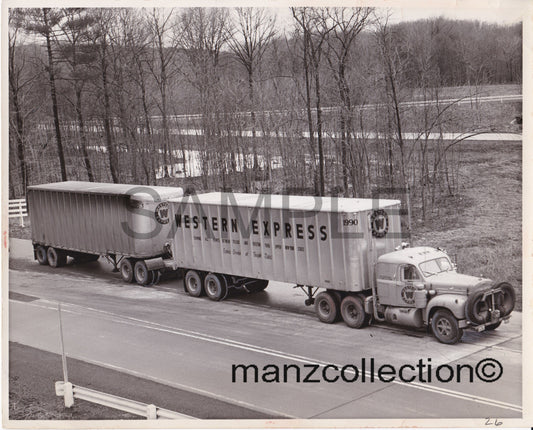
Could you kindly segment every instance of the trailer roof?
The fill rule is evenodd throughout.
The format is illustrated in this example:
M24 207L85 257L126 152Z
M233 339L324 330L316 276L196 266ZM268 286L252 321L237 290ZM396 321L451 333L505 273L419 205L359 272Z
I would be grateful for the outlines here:
M374 199L362 199L330 197L297 196L262 194L229 193L215 192L210 193L200 194L169 199L170 202L189 203L212 205L246 207L253 208L257 207L264 208L296 210L307 211L336 212L350 213L385 208L400 204L400 200Z
M144 201L157 201L157 197L165 200L172 197L178 197L183 195L183 189L180 187L170 187L156 186L121 184L102 183L82 181L67 181L37 185L30 186L27 190L36 190L79 193L109 195L128 195L134 197L134 199Z

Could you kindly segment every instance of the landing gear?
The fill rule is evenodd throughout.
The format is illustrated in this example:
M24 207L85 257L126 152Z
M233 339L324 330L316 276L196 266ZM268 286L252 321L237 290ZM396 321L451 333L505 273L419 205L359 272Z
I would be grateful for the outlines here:
M315 296L318 290L318 288L310 286L298 285L297 285L292 288L299 288L306 294L307 298L304 302L305 305L308 306L315 304Z

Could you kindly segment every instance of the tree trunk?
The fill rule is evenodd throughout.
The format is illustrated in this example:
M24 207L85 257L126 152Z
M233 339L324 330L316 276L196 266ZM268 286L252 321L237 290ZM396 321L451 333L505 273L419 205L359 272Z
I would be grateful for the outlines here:
M78 122L79 132L81 140L81 148L85 166L87 173L89 182L94 182L94 176L89 156L87 149L87 138L85 132L83 116L82 111L82 96L80 88L76 88L76 114Z
M43 8L43 14L44 22L47 29L45 36L47 48L48 60L48 67L53 111L55 130L61 174L62 181L67 181L67 176L66 167L62 142L58 111L58 107L53 60L53 56L51 44L48 16L48 12L46 8Z
M104 128L106 139L106 145L110 167L110 171L113 183L119 183L119 173L117 167L117 157L115 151L111 127L110 112L110 98L108 85L107 68L105 41L102 42L101 63L101 72L104 103L104 117L103 115Z
M320 82L320 78L319 76L318 63L315 68L315 83L316 105L317 124L318 142L319 168L319 176L320 192L320 196L325 196L325 174L323 142L322 129L322 116L321 105Z

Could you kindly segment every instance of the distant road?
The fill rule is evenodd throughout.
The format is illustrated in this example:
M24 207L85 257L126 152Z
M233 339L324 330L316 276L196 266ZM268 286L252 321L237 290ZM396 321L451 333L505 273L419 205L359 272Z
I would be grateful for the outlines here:
M522 101L522 94L511 95L491 96L475 96L458 98L444 99L438 99L400 102L400 105L404 107L413 107L440 104L459 104L457 105L496 102ZM170 116L169 119L178 120L196 120L201 118L203 114L183 114ZM285 109L278 110L255 111L255 115L275 115L286 114L292 111ZM373 104L357 105L353 109L374 109L386 105L383 103L377 103ZM322 112L327 113L340 111L343 108L339 106L322 107ZM232 113L233 116L248 117L251 115L249 111ZM151 120L162 120L162 116L152 116ZM300 113L305 113L306 109L301 109ZM311 112L316 113L316 108L313 108Z
M447 99L440 99L413 101L406 101L399 104L404 107L415 107L439 104L439 105L452 104L458 105L484 103L502 103L512 101L522 101L522 94L509 94L511 95L489 96L476 96ZM174 121L194 121L202 118L202 114L181 114L179 115L170 115L168 119ZM277 110L267 110L254 112L256 116L270 116L287 114L291 112L289 109L281 109ZM93 132L103 132L103 128L102 124L93 120L88 120L85 125L87 130ZM385 105L382 102L375 104L357 105L353 108L366 110ZM76 121L61 123L64 129L78 130L78 125ZM339 106L330 106L321 108L323 113L339 112L342 108ZM230 113L235 117L250 117L251 113L248 111ZM53 123L48 124L40 124L39 128L53 130ZM154 115L150 117L152 122L162 121L162 116ZM183 130L173 129L174 134L181 134ZM306 112L303 108L300 111L301 115ZM311 112L316 113L316 108L313 108ZM116 131L121 131L118 126ZM153 131L157 134L157 129Z

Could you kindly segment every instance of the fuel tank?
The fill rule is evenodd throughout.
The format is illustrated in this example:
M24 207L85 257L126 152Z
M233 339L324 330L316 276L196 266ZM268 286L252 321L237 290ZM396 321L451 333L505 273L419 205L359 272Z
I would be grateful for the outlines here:
M384 313L386 321L391 323L419 328L424 326L423 320L422 309L411 308L397 307L387 307Z

